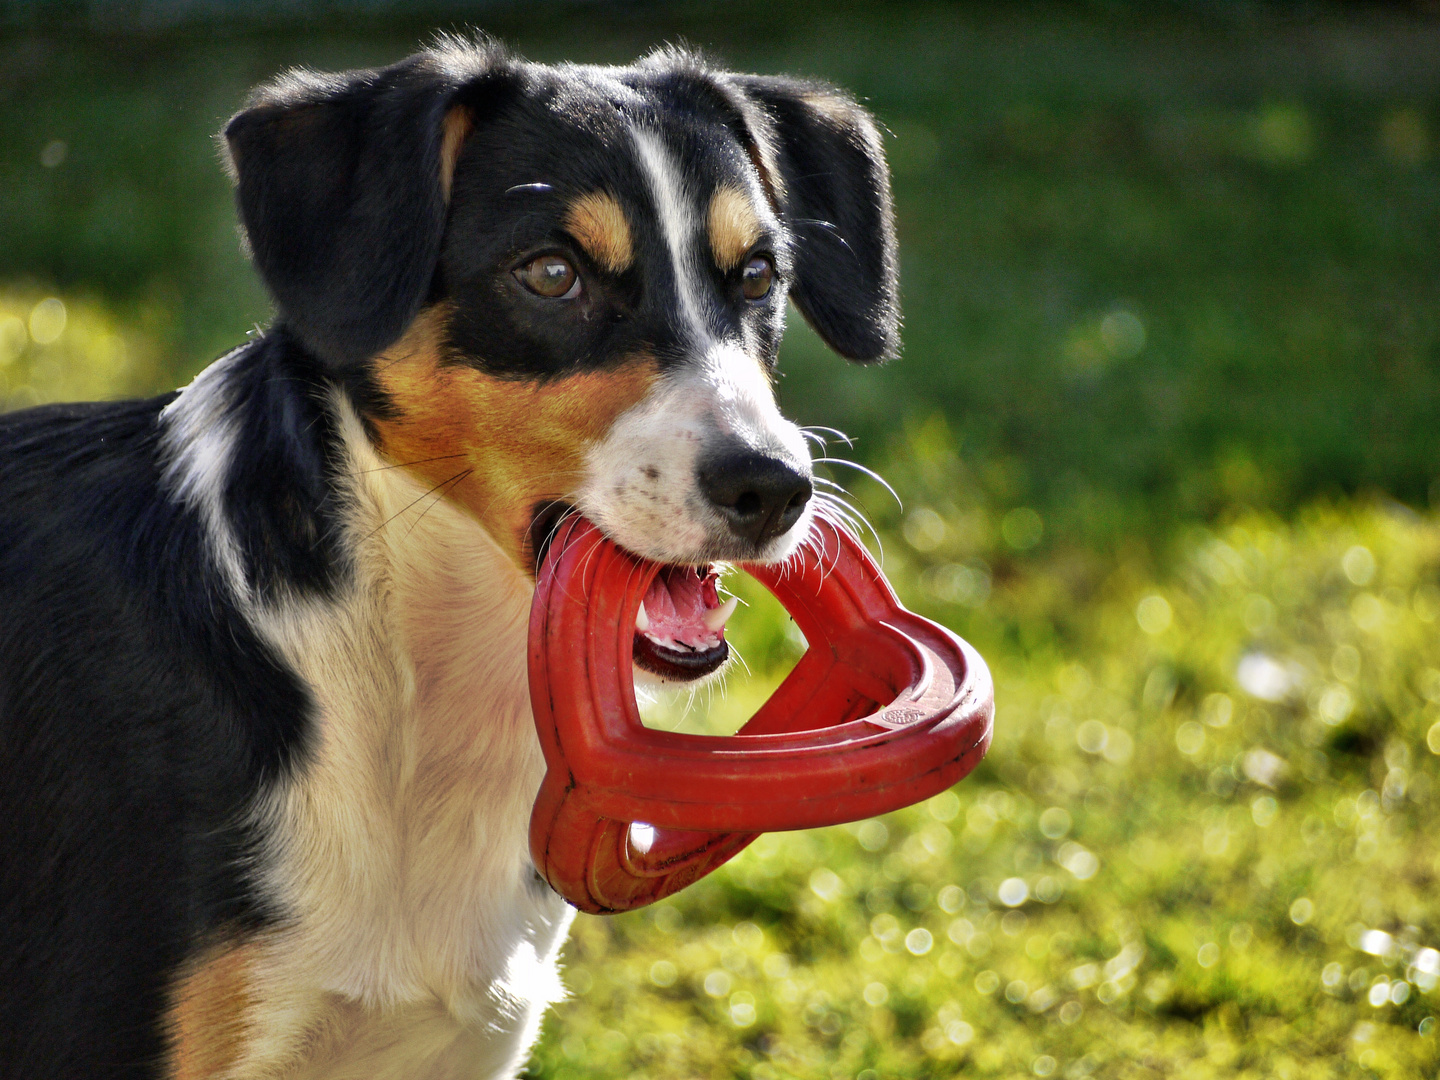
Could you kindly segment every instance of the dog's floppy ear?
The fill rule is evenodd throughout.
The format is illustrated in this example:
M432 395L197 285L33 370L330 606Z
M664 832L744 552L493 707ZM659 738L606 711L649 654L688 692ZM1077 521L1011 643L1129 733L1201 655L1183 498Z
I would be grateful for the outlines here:
M389 68L332 75L295 71L257 89L224 130L243 228L256 265L278 305L280 321L323 361L342 369L369 356L398 338L424 301L434 273L446 217L450 171L472 121L477 82L493 76L499 60L495 50L457 47L418 55Z
M843 92L824 84L781 77L731 75L726 80L744 97L740 105L753 141L752 152L773 201L797 238L795 281L790 294L809 323L831 347L850 360L865 361L893 358L899 351L898 272L889 176L879 131L869 113Z

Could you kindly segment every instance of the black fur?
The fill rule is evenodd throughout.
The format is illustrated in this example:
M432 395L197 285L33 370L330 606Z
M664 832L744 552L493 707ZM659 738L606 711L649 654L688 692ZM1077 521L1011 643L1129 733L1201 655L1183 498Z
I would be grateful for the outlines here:
M225 134L237 183L237 202L254 260L277 302L280 316L312 351L340 369L357 364L398 337L426 299L447 212L438 174L443 120L460 88L484 78L492 54L484 49L421 53L383 70L358 71L336 76L295 72L253 92L247 108L228 123Z
M274 599L281 589L295 595L329 595L350 569L347 553L340 544L339 527L345 508L335 482L340 465L336 451L339 439L331 412L323 403L334 386L320 363L283 326L272 329L262 340L242 350L227 388L231 395L231 415L245 438L229 470L225 501L251 589L263 600Z
M0 822L0 1077L153 1077L164 1046L157 1022L175 965L220 928L257 924L271 914L244 870L255 839L241 813L257 791L304 758L309 710L305 690L258 639L222 584L196 516L162 489L157 417L169 396L142 402L44 407L0 418ZM323 433L284 419L286 409L305 409L306 395L282 377L284 343L268 341L249 345L245 375L236 381L246 418L227 507L234 520L247 523L247 544L267 579L284 572L297 587L317 587L336 571L313 546L296 542L296 513L323 529L326 499L306 490L325 456Z
M897 259L888 173L878 130L869 115L844 94L823 84L777 77L729 76L725 79L763 107L772 127L784 190L778 201L797 239L796 280L791 295L809 323L832 348L845 357L862 362L898 356L900 320Z
M774 256L781 283L764 304L744 300L737 273L715 271L701 303L709 334L742 339L772 363L783 326L785 290L836 351L862 361L894 354L898 329L896 271L887 174L873 122L849 99L810 83L732 76L671 53L625 70L553 69L524 64L489 46L451 42L389 68L334 76L291 74L259 90L226 130L249 249L278 306L274 326L231 358L223 387L231 458L214 494L235 539L246 592L260 605L291 595L322 603L349 580L337 424L326 399L346 394L363 419L387 413L368 361L400 337L425 303L448 302L450 346L458 361L507 377L538 379L648 351L664 364L683 363L690 350L662 240L628 131L637 122L666 142L698 192L764 163L782 226L758 245ZM168 486L160 415L174 395L143 402L45 407L0 419L0 1077L157 1077L166 1043L159 1021L179 965L219 932L276 918L251 873L260 840L244 813L266 786L304 765L314 734L306 689L262 641L230 587L198 513ZM567 201L600 187L634 210L636 264L618 275L592 265L562 225ZM514 268L551 250L574 260L586 282L585 301L560 313L516 284ZM445 115L458 104L474 120L446 202L438 164Z

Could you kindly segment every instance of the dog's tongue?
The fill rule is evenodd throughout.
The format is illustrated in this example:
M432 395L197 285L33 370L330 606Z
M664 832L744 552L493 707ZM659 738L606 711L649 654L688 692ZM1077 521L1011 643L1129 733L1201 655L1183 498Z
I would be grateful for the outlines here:
M705 651L717 647L723 639L725 622L737 606L734 598L721 604L718 593L718 577L710 567L700 571L693 567L676 565L663 567L646 592L641 610L637 613L636 628L654 643L666 648L696 651Z

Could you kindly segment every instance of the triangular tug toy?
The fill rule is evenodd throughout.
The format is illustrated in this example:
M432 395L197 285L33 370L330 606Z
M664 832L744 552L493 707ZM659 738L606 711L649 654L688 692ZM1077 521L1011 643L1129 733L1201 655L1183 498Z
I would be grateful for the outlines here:
M800 554L780 565L743 567L781 601L810 644L806 654L765 705L733 736L715 737L648 730L640 721L633 684L632 654L637 610L660 567L611 543L590 521L572 516L557 530L539 574L529 628L529 680L535 721L548 768L531 817L530 844L535 865L554 889L583 912L612 913L645 906L690 885L738 853L762 832L820 827L862 819L916 803L948 788L975 768L989 746L994 708L992 683L986 664L971 646L941 626L904 609L859 540L822 520Z

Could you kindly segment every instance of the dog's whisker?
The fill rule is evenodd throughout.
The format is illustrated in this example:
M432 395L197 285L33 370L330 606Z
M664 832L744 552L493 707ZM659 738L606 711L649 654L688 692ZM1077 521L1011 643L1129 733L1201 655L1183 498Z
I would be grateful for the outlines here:
M801 429L803 433L808 434L822 432L828 433L834 436L839 440L845 443L849 447L854 448L854 442L847 434L840 430L835 428L823 425L807 425ZM824 443L823 437L820 441Z
M733 642L728 642L730 651L741 666L744 667L747 677L753 677L753 671L741 652ZM728 676L722 674L722 680Z
M465 457L465 454L449 454L396 463L379 467L373 469L357 470L360 475L387 471L399 468L406 468L428 463Z
M855 532L862 524L873 533L874 529L862 513L856 507L836 496L821 492L816 499L816 512L826 516L834 522L844 524L848 531Z
M884 558L884 543L878 531L861 510L837 496L827 493L817 493L817 515L825 517L833 523L841 524L858 540L863 540L862 526L874 538L882 567Z
M553 542L560 529L566 522L581 517L580 512L572 506L560 514L551 525L540 547L545 549Z
M430 488L393 515L382 522L362 539L362 543L370 539L392 522L398 518L428 496L455 480L459 476L464 474L457 474L437 484Z
M448 492L443 490L437 493L435 498L417 517L406 531L406 535L409 535L429 511L439 504ZM475 471L471 468L465 470L453 477L442 486L447 488L456 486Z
M583 581L585 575L588 571L591 562L604 545L604 536L598 535L594 539L591 547L585 554L581 562L579 570L578 578Z
M821 464L842 465L854 469L870 478L882 486L895 500L899 507L903 512L903 502L890 484L880 474L865 466L847 459L827 457L813 459L813 464Z

